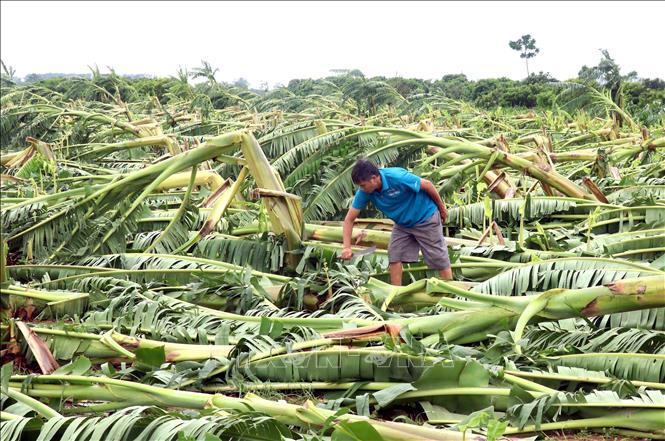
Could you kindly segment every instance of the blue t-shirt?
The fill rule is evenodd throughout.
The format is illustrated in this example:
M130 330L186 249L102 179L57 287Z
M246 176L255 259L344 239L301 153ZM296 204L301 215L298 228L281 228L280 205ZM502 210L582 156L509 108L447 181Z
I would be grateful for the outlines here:
M427 193L420 191L421 178L404 169L395 167L378 169L382 182L382 188L378 191L367 193L361 189L358 189L353 200L352 207L359 210L363 210L370 201L389 218L399 225L409 228L424 222L437 211L436 205Z

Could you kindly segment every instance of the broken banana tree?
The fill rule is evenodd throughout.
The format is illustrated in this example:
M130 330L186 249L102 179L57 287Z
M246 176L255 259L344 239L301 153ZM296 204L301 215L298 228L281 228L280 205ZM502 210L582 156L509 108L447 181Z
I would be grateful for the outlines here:
M233 132L210 139L196 148L127 175L119 175L107 184L95 186L92 192L86 189L74 190L70 196L77 196L40 214L35 221L21 225L14 222L13 226L18 228L10 233L9 244L21 242L23 246L33 250L37 256L55 256L64 252L81 254L94 253L105 250L123 251L125 246L125 235L134 229L134 225L143 212L142 203L153 192L168 183L169 179L178 181L177 174L208 160L222 157L240 149L246 157L248 171L253 174L258 186L265 189L270 202L268 208L273 232L286 234L288 250L295 250L300 244L302 229L302 217L299 201L288 196L278 175L273 171L255 139L251 134L244 132ZM3 217L29 217L34 211L34 204L41 202L40 197L3 209ZM209 223L217 223L242 183L242 179L238 179L226 196L216 202ZM212 228L209 224L204 227L204 234ZM92 242L91 236L99 239ZM246 175L246 170L239 178Z
M650 308L665 307L665 275L620 280L601 286L579 289L553 289L540 294L516 297L483 294L461 288L455 284L434 278L414 283L424 293L444 293L465 299L442 297L438 304L458 310L430 316L392 320L384 324L406 327L415 335L426 335L421 341L425 344L436 344L442 336L448 342L461 344L485 340L491 335L503 330L514 330L514 340L518 345L525 327L531 321L545 321L579 317L591 317ZM364 328L369 333L376 334L376 326L372 325ZM354 335L363 335L363 328L353 329ZM405 291L403 287L395 289L400 292ZM390 303L390 296L383 305Z
M25 388L21 385L28 377L23 375L13 375L5 380L3 394L10 394L23 390L26 396L32 398L49 398L58 399L65 396L75 400L96 400L108 402L114 409L137 405L156 405L188 409L207 409L213 412L246 412L250 409L272 417L281 422L307 429L330 427L344 431L352 430L353 423L363 423L369 426L363 433L373 433L388 441L402 441L406 439L433 440L456 440L471 439L475 441L483 441L485 437L478 435L465 436L462 432L408 424L375 420L365 417L348 414L339 414L331 410L319 408L311 401L298 405L267 400L251 393L246 394L244 398L237 398L221 394L211 394L167 389L139 383L104 377L95 377L80 375L51 374L47 376L37 375L31 377L30 386Z

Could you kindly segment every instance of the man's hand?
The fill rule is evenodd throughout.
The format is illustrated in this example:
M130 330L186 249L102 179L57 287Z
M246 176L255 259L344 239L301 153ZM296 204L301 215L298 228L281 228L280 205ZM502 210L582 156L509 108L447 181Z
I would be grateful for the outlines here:
M447 211L445 207L441 207L439 210L442 222L443 223L445 223L447 218Z
M343 260L348 260L352 258L351 242L353 230L353 226L355 219L359 216L360 210L354 208L350 208L347 213L347 214L343 223L343 249L342 253L340 257Z
M447 218L447 211L444 203L435 187L432 182L426 179L421 179L421 190L427 193L428 195L434 202L439 209L440 215L443 223L445 223Z

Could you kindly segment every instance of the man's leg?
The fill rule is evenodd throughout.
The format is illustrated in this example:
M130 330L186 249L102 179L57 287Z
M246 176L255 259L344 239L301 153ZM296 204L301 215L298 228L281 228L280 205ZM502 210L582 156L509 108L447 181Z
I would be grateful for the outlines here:
M443 233L440 215L437 212L425 222L414 227L411 230L421 249L425 262L430 269L436 269L439 273L440 277L445 280L452 280L453 276L446 242Z
M403 267L401 262L394 262L389 264L389 271L391 283L392 285L401 286L402 282Z
M395 224L392 231L390 242L388 246L389 270L391 284L401 286L403 269L402 263L417 262L419 250L418 243L408 229Z

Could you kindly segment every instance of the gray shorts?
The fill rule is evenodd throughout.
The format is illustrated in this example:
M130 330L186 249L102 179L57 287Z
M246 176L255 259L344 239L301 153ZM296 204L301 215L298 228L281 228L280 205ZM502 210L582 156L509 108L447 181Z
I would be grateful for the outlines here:
M437 211L429 218L424 222L413 227L409 228L395 224L392 231L390 242L388 248L389 263L401 262L406 263L417 262L419 259L419 251L422 251L425 262L429 268L439 270L451 267L447 246L443 235L442 224L439 212Z

